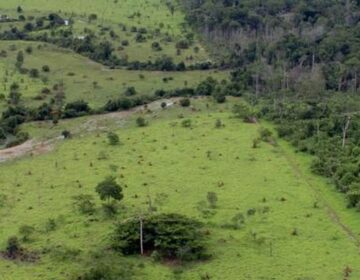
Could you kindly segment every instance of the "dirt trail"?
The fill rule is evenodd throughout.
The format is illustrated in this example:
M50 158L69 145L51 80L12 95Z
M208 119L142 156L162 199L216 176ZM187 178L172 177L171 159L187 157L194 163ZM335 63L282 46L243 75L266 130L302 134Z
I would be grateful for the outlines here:
M320 190L315 186L312 183L302 171L298 165L295 159L290 155L282 148L280 148L282 153L285 157L288 162L296 175L304 181L314 192L316 199L321 202L325 209L330 219L341 228L348 237L354 242L356 246L360 249L360 238L357 234L353 232L351 228L344 224L336 211L326 199L322 195Z
M124 120L133 114L146 110L156 111L161 109L161 103L166 101L167 107L172 107L176 102L180 98L171 98L152 102L145 106L140 106L133 108L129 110L110 113L100 115L96 115L92 116L79 127L78 131L73 132L73 134L77 134L83 131L89 132L94 131L101 129L98 124L98 122L107 119ZM0 150L0 164L5 162L19 158L28 155L37 155L45 153L53 150L55 143L63 139L63 137L57 137L52 139L44 141L38 141L34 139L29 140L20 145L6 149Z
M57 138L51 140L38 142L34 140L29 140L20 145L10 148L2 150L0 150L0 163L15 159L23 156L31 154L32 155L36 155L48 152L52 150L54 146L54 142L59 139L61 139L61 137Z

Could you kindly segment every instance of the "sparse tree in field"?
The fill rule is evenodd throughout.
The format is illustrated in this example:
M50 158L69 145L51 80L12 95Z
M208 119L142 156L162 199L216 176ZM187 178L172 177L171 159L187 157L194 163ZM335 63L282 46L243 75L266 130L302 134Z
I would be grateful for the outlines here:
M215 208L217 207L217 203L218 199L217 194L214 192L208 192L207 196L207 200L211 208Z
M164 109L167 107L167 103L166 102L162 102L161 104L161 108Z
M101 200L105 201L105 199L108 203L112 200L117 201L121 201L123 198L122 187L116 182L116 178L112 176L110 176L98 184L96 188L96 192L98 193Z
M113 132L109 132L107 135L108 140L110 145L115 146L115 145L119 145L120 144L120 140L118 135L117 134Z

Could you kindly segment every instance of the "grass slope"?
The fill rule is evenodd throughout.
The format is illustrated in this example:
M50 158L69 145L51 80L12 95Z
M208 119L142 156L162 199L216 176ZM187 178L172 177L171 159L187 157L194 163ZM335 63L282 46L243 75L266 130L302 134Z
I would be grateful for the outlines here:
M176 62L185 61L188 65L197 62L201 62L209 60L208 53L195 36L194 43L189 49L182 50L178 55L176 48L176 44L179 40L184 39L187 33L192 33L185 21L183 14L175 1L154 0L98 1L93 0L89 1L83 0L78 1L74 0L59 1L51 0L32 0L14 1L13 0L0 3L0 12L16 19L19 15L16 11L17 6L21 6L24 11L24 16L36 16L43 15L47 16L50 13L59 13L64 17L73 21L72 29L76 35L81 36L85 35L84 29L92 30L97 34L101 36L102 40L110 40L114 42L116 48L120 47L123 40L127 40L130 44L115 51L121 57L126 57L131 61L135 60L144 61L152 60L163 55L167 55L173 57ZM132 27L141 28L146 28L148 33L144 35L148 39L144 42L140 43L135 40L135 33L130 31ZM0 29L10 25L22 28L24 23L0 23ZM163 50L157 51L152 50L151 44L156 41L161 44ZM110 38L107 31L101 32L101 29L106 30L112 30L116 33L116 38ZM98 19L91 22L87 21L90 14L96 14ZM174 8L173 14L166 3L170 3ZM197 47L197 51L193 50Z
M205 222L211 233L209 247L214 256L209 262L190 265L180 274L179 279L198 279L207 273L213 279L341 279L346 265L353 268L352 280L360 278L360 257L358 247L327 211L326 205L330 205L338 214L340 218L357 236L360 232L360 224L356 213L345 208L343 198L332 193L326 181L310 174L307 168L308 158L295 154L287 145L281 142L279 148L264 143L257 149L252 148L252 139L258 135L258 125L245 124L231 117L227 110L230 104L205 106L206 102L198 101L194 104L200 111L195 112L189 109L177 108L146 114L151 124L144 128L135 127L134 115L121 123L115 121L108 123L108 128L117 131L124 145L114 147L107 145L105 133L87 132L57 146L56 150L48 154L7 163L0 166L1 193L7 196L7 203L0 211L0 233L1 247L5 246L6 238L17 233L19 226L25 223L36 227L36 233L33 242L24 245L34 250L79 249L80 253L72 259L59 260L54 253L44 253L38 263L24 264L0 260L0 269L3 279L68 279L86 268L90 262L90 256L97 251L103 252L108 243L108 235L112 229L112 221L104 219L100 210L91 218L76 213L72 206L72 196L78 194L94 194L95 185L107 174L114 174L122 184L126 184L124 206L127 211L122 211L118 218L122 219L141 209L146 209L147 195L151 197L160 212L175 212L197 217ZM136 279L175 279L170 266L156 264L145 258L128 258L132 264L144 264L143 268L136 266ZM197 209L198 202L206 199L206 194L211 191L218 193L219 202L214 216L205 220ZM229 222L234 215L240 212L244 213L246 220L244 228L237 230L226 229L221 226ZM182 128L179 114L192 119L193 129ZM55 219L58 226L54 231L44 232L48 218ZM221 119L226 127L219 129L214 129L215 119ZM247 210L253 208L257 210L254 216L246 216ZM107 159L98 160L100 154L107 155ZM71 129L79 125L76 119L77 125L66 124ZM112 258L114 262L121 260L119 256ZM299 235L291 235L295 228ZM317 200L319 208L312 207ZM270 210L263 214L266 206Z
M20 86L20 91L22 94L22 102L28 106L38 106L53 97L51 94L47 96L41 93L42 88L47 88L52 89L53 85L62 82L65 87L65 102L70 102L82 99L88 101L93 108L99 108L105 104L109 99L116 98L124 95L126 88L131 87L135 87L139 95L153 95L156 89L171 89L195 86L209 76L212 76L220 81L227 78L229 71L213 71L167 72L114 70L109 69L84 57L67 50L61 49L47 44L15 41L2 41L0 44L0 50L6 50L9 55L5 58L0 58L0 78L3 82L2 92L7 96L11 84L16 81ZM19 50L24 51L25 60L24 67L30 69L35 68L40 70L41 78L32 79L27 75L22 75L17 72L15 68L16 56ZM50 68L50 73L41 72L42 65L48 65ZM25 48L32 45L33 53L29 54L25 53ZM0 100L0 109L5 108L6 102ZM33 100L38 96L42 96L43 100ZM98 83L94 87L94 82Z

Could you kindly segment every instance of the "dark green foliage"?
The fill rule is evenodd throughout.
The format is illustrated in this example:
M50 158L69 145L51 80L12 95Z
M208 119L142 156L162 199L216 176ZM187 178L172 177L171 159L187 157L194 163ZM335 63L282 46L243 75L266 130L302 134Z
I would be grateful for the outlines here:
M95 210L95 207L94 198L90 195L81 194L73 197L74 203L75 208L82 214L90 215L94 214Z
M148 125L147 120L146 122L145 118L141 117L139 117L136 119L136 123L138 127L144 127Z
M117 134L113 132L109 132L107 135L107 139L108 137L109 144L114 146L120 144L120 140L118 135Z
M339 191L345 193L349 203L349 207L358 207L360 199L357 186L360 182L359 155L360 136L359 132L360 124L360 119L357 112L360 101L356 95L346 94L338 95L337 94L318 96L319 101L315 102L311 99L300 98L295 102L291 99L285 99L274 107L272 101L267 101L262 110L263 114L269 119L278 123L278 135L290 141L299 151L309 153L316 156L311 165L312 171L317 174L331 178ZM349 113L352 117L344 139L344 131L348 118ZM261 138L267 138L272 137L264 130Z
M137 92L135 88L133 87L129 87L125 90L124 94L127 96L133 96L137 94Z
M180 100L180 105L183 107L189 107L191 103L191 102L189 98L184 98Z
M89 113L91 110L91 109L86 101L80 100L81 101L77 101L70 103L66 104L63 115L64 115L64 118L72 118L81 116L89 114Z
M246 122L250 121L253 116L254 115L250 106L244 102L241 102L234 105L232 111L235 117L241 119Z
M72 138L71 137L71 132L67 130L63 130L65 131L62 131L61 135L66 139Z
M161 259L177 259L183 261L191 261L207 259L210 256L206 253L205 240L205 232L201 223L193 219L177 214L161 214L157 215L153 215L149 217L143 218L143 239L144 251L148 253L157 252ZM118 224L113 235L113 247L127 255L136 254L140 254L140 237L139 228L140 224L139 219L134 218Z
M37 69L30 69L29 74L30 77L33 78L38 78L39 76L39 70Z
M109 203L111 199L112 199L116 201L119 201L123 199L122 187L116 182L116 178L111 176L109 176L104 180L97 185L96 188L96 192L98 193L101 200L107 200Z
M50 72L50 67L48 65L44 65L42 68L42 71L45 72Z
M181 122L182 127L186 128L190 128L192 127L192 123L191 119L186 119Z
M11 259L15 259L21 250L20 242L16 236L13 236L8 239L6 249L6 253L7 257Z

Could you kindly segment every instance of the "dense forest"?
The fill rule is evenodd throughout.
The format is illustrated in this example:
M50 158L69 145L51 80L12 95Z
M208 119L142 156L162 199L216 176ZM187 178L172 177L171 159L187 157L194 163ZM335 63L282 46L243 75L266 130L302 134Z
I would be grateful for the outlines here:
M359 1L345 0L341 1L333 0L317 1L295 0L252 1L226 0L205 1L191 0L186 0L182 2L187 12L187 19L204 35L204 39L212 43L224 66L246 67L249 72L254 78L252 82L256 84L258 92L272 90L289 89L306 92L310 83L312 92L325 88L336 91L357 90L359 84L358 77L359 67L360 29L358 25L360 17Z

